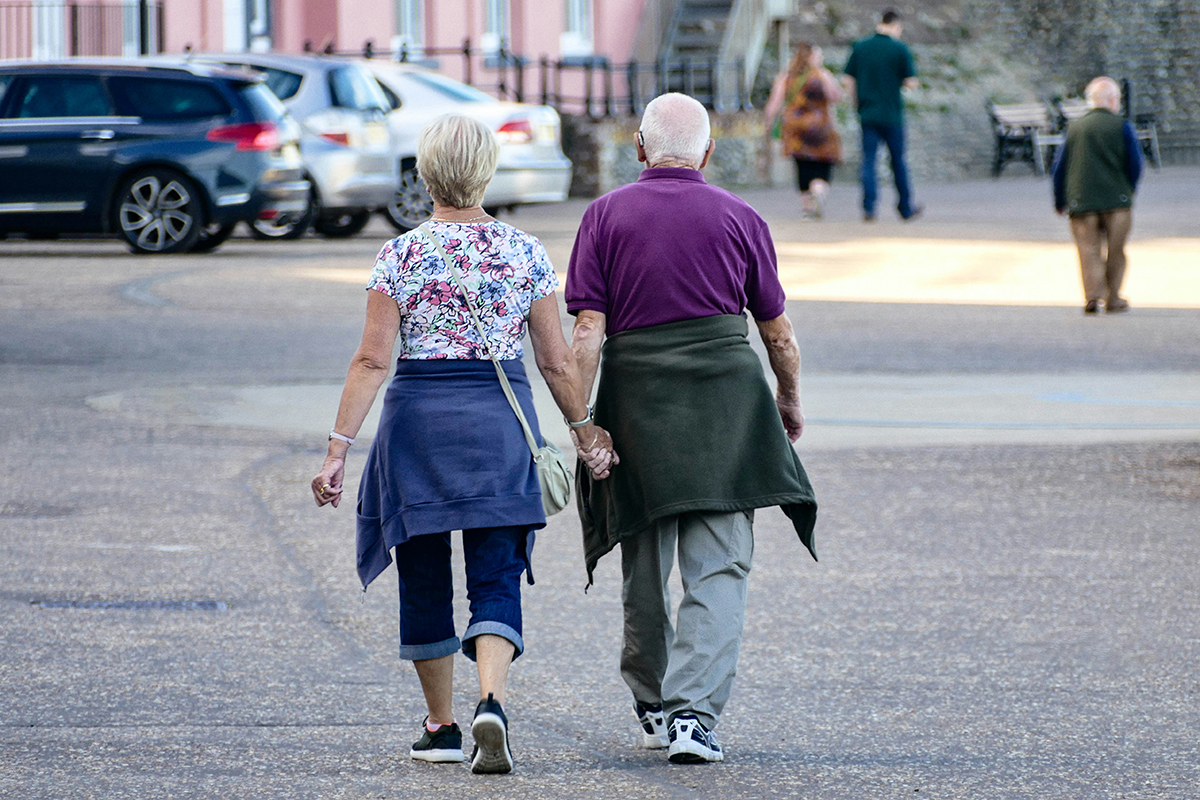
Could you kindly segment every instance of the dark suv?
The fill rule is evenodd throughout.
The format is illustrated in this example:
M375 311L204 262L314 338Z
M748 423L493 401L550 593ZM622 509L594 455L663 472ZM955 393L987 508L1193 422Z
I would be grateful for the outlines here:
M0 62L0 238L15 231L37 237L65 233L117 233L137 252L164 253L211 250L225 240L239 221L282 220L307 212L309 190L298 148L298 127L255 72L199 64L159 65L115 60L108 61Z

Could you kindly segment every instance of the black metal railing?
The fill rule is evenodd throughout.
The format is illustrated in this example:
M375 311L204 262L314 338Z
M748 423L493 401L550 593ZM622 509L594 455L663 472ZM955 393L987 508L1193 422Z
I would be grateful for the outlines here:
M666 91L685 92L717 112L753 109L749 93L745 88L745 62L696 59L615 64L605 57L553 59L543 55L537 61L509 51L502 45L493 51L473 47L470 39L465 39L460 47L426 47L415 51L403 46L399 51L377 50L370 39L357 51L336 50L332 44L320 51L332 55L390 59L402 62L431 64L448 57L459 61L458 79L502 99L538 103L555 108L559 113L601 118L641 114L650 99ZM306 42L304 50L312 52L311 44Z
M118 56L134 54L140 55L161 52L163 39L164 0L140 0L135 4L119 4L65 0L58 2L8 2L0 0L0 59L50 59L75 56Z

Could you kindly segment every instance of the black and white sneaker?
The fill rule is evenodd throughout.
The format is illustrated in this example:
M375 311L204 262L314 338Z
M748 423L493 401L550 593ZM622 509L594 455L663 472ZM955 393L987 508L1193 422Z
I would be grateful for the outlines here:
M677 764L699 764L723 761L723 754L714 734L701 724L695 716L681 716L672 720L669 732L669 751L668 755L670 762Z
M493 695L489 693L487 698L478 703L471 731L475 741L475 747L472 757L472 772L477 774L490 773L507 773L512 771L514 764L508 741L507 720L500 703L493 699Z
M648 749L662 749L669 747L669 739L662 704L646 705L635 701L635 710L641 729L641 747Z
M416 760L437 763L461 762L465 759L462 747L462 734L458 724L441 725L434 731L429 730L426 717L421 738L413 744L410 750L410 757Z

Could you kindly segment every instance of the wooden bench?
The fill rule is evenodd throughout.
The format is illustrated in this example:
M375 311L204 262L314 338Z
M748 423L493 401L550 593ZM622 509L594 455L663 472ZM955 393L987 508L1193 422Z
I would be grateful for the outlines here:
M987 105L995 138L995 155L992 172L994 176L999 176L1004 166L1011 161L1027 161L1032 165L1036 174L1045 175L1045 163L1046 137L1054 135L1055 125L1047 106L1041 102L1001 105L989 101Z
M1056 102L1056 111L1059 118L1058 133L1041 139L1050 150L1049 156L1053 158L1053 152L1065 139L1066 126L1072 121L1081 117L1091 109L1087 101L1081 98L1068 98ZM1144 155L1154 168L1160 168L1161 164L1156 125L1156 117L1152 114L1139 114L1131 121Z

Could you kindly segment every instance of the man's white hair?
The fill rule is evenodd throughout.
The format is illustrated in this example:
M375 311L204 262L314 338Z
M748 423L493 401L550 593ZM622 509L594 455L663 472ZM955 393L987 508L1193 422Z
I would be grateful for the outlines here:
M640 128L648 165L653 166L664 161L674 160L698 167L707 151L710 134L710 123L707 110L696 99L681 93L667 93L657 97L648 104L643 115Z
M1120 87L1115 80L1107 76L1100 76L1090 81L1085 90L1085 97L1091 107L1107 108L1111 110L1119 110L1121 99Z

